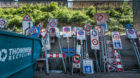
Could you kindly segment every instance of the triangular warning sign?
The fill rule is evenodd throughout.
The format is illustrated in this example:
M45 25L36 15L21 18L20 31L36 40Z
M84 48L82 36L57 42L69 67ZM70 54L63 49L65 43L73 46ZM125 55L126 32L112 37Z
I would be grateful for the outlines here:
M43 24L40 22L41 23L37 24L37 27L43 27Z
M32 21L31 17L27 14L24 18L23 21Z
M44 39L47 34L47 31L42 31L40 34Z

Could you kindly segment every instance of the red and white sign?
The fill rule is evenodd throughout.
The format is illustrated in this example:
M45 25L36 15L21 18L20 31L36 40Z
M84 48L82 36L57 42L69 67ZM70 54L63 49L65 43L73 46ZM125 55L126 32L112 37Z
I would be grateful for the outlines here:
M72 36L71 32L72 34L71 30L71 27L69 26L65 26L67 27L63 27L63 37L71 37Z
M45 38L47 34L47 30L45 31L41 31L40 35L41 35L42 38Z
M4 28L6 25L8 21L3 19L0 19L0 28Z
M50 27L49 30L50 36L55 36L55 28L54 27Z
M23 34L28 35L29 35L29 32L28 32L31 27L33 27L33 23L31 17L28 15L26 15L23 20L22 23L23 30Z
M129 39L136 39L137 37L134 29L126 29L126 33Z
M111 32L113 45L114 49L122 49L122 45L120 37L120 33L118 32Z
M95 14L95 20L98 26L99 25L104 25L106 21L109 21L109 15L104 13L97 13L99 14Z
M91 30L90 33L91 45L91 49L95 49L98 50L99 48L99 40L98 31L96 30Z
M65 58L66 57L65 54L59 54L61 53L53 54L55 53L51 53L46 55L48 56L46 57L51 58ZM45 57L45 54L42 56Z
M37 23L37 27L40 27L42 30L43 24L41 21L38 25Z
M48 27L56 27L57 25L58 20L56 19L50 19L49 22Z
M88 23L84 26L87 33L89 36L89 33L92 27L90 23Z
M123 69L120 58L118 51L119 50L114 50L115 61L116 61L118 71L121 72L123 72Z
M75 63L79 63L80 61L80 55L74 55L73 58L73 62Z
M80 40L85 40L86 38L85 31L83 30L78 30L77 33L77 39Z

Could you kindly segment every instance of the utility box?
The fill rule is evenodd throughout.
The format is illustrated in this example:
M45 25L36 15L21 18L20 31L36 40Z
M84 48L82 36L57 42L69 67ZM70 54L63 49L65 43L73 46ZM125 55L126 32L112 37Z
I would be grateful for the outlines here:
M36 61L39 56L42 46L41 42L39 38L35 38L14 33L4 31L0 31L0 78L8 78L6 77L11 78L33 78L34 73L37 62Z

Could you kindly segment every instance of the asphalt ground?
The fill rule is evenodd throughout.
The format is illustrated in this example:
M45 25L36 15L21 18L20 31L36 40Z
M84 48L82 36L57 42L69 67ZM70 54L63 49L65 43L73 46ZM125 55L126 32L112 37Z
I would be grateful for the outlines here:
M69 73L63 74L65 73L51 73L48 75L44 73L46 72L39 73L41 72L36 71L34 74L34 78L140 78L140 73L136 72L123 72L119 73L115 72L105 73L95 73L91 75L81 75L77 73L75 73L72 75Z

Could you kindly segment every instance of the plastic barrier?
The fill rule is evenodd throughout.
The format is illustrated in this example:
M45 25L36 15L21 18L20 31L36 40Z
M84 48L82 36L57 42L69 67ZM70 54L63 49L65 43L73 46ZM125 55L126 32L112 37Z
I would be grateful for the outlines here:
M37 62L36 64L36 60L39 56L41 50L42 44L41 46L41 42L39 38L35 38L19 34L9 32L1 31L0 32L0 78L8 78L6 77L11 78L33 78L34 73Z

